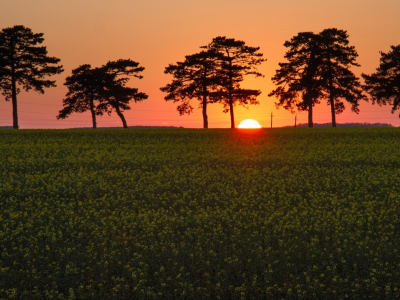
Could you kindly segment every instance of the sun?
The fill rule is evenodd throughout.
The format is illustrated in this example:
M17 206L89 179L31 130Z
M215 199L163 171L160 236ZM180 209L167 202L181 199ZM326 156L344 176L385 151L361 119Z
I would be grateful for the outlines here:
M261 126L256 120L250 119L245 119L247 120L243 120L238 126L238 128L247 129L252 129L261 128Z

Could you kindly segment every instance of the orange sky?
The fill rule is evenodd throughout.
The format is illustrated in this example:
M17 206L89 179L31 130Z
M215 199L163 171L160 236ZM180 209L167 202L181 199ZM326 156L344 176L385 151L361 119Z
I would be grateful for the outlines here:
M48 89L41 95L33 91L21 93L18 98L20 128L56 128L91 127L90 113L74 114L64 120L56 120L56 116L62 107L62 100L67 90L63 83L72 70L82 64L90 64L94 67L100 66L110 60L130 58L144 66L143 79L131 78L130 85L148 94L149 98L141 103L131 103L132 110L125 112L128 125L140 125L202 127L201 110L197 109L197 101L193 100L195 111L192 115L179 116L174 103L165 101L160 88L171 81L171 77L162 73L168 64L183 60L184 56L198 52L200 46L208 44L215 36L224 36L245 41L248 46L259 46L267 61L258 68L266 77L257 79L247 78L243 83L243 87L259 89L263 92L259 98L261 104L247 109L235 107L236 125L246 118L256 119L263 127L269 127L271 110L274 114L273 126L294 125L294 115L283 109L275 110L275 99L266 96L274 87L271 80L286 51L282 44L301 31L313 31L317 33L327 28L334 27L348 31L350 44L355 46L359 55L358 62L362 66L353 70L357 75L374 72L379 63L380 51L388 52L390 45L400 45L400 0L394 0L224 0L70 0L66 1L44 0L0 0L0 28L23 25L32 29L34 33L43 32L49 55L60 58L65 70L62 74L51 77L57 80L57 87ZM381 107L362 102L359 115L353 114L347 104L345 112L337 116L337 122L382 122L400 126L399 113L391 114L389 106ZM209 128L226 128L230 126L229 114L223 114L221 104L209 105ZM11 104L0 95L0 126L12 126ZM330 122L330 111L325 102L315 108L314 123ZM121 122L115 113L111 117L106 115L98 119L98 127L121 126ZM307 116L305 112L298 114L298 123L307 123Z

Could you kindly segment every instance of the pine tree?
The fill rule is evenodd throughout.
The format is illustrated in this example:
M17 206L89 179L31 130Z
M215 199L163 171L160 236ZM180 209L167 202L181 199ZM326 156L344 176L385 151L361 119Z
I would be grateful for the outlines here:
M91 112L93 128L97 128L96 115L103 115L103 111L99 110L97 107L100 102L104 101L104 87L107 82L113 78L107 75L101 68L91 68L91 65L86 64L72 70L72 75L66 78L66 82L64 83L68 88L68 92L65 99L63 99L63 104L64 108L60 110L57 119L64 119L74 112L82 113L88 110Z
M218 60L222 57L218 53L212 50L208 50L185 57L185 61L172 64L165 68L164 73L173 75L173 82L159 89L169 94L165 97L165 101L182 102L177 108L180 115L193 113L193 106L189 103L193 99L200 101L199 107L202 108L203 122L203 128L208 128L207 104L212 103L209 96L215 89L218 82L217 72L218 64L217 66Z
M17 86L22 84L22 88L27 91L33 89L43 94L44 88L55 87L55 81L45 80L44 77L54 75L63 72L62 66L58 66L60 59L47 56L47 51L45 46L36 46L44 42L43 33L33 33L32 30L20 25L3 29L0 33L0 57L3 57L0 61L0 88L7 101L11 100L13 109L13 129L19 129L17 107L17 95L21 89Z
M258 52L259 47L250 47L245 45L245 42L225 37L216 37L209 45L201 47L218 52L222 55L218 71L219 81L217 91L210 95L215 101L220 101L224 106L224 112L230 112L231 122L231 128L235 128L234 112L233 107L237 104L241 105L245 107L250 104L252 105L259 104L257 97L261 94L261 90L247 89L241 89L240 84L246 75L253 75L256 77L263 77L256 67L267 59L262 58L263 54Z
M148 98L147 94L140 92L139 93L137 88L133 88L125 86L132 76L141 79L144 77L137 74L144 71L144 67L139 66L139 63L128 59L120 59L116 61L110 61L100 68L109 78L104 83L102 95L102 100L97 107L98 110L106 112L110 115L114 109L119 117L120 117L123 124L123 128L128 128L126 120L123 114L124 110L130 110L129 102L132 100L135 102L139 102Z
M342 98L351 103L352 112L359 113L359 101L362 99L367 100L363 94L359 80L350 69L350 66L359 66L355 61L358 54L353 46L348 46L348 35L345 31L332 28L324 30L318 34L311 32L303 32L292 38L291 41L287 41L284 45L289 48L285 56L289 62L279 64L280 68L272 80L279 86L268 95L271 96L276 96L279 101L276 105L278 109L281 106L293 112L296 108L300 111L308 111L308 126L313 128L313 107L325 98L331 107L332 126L336 128L336 114L342 113L345 108Z
M285 42L284 46L289 48L284 56L289 62L279 63L280 69L277 70L275 75L272 80L278 87L267 96L271 97L274 96L280 101L275 103L277 108L282 106L286 109L294 112L296 108L300 111L308 111L308 126L313 128L313 108L316 104L320 103L319 98L322 94L321 83L318 76L318 68L320 64L318 53L318 36L311 32L301 32L290 40Z
M323 30L319 35L319 52L318 54L320 63L318 72L321 80L321 86L324 92L322 98L326 99L331 108L332 123L332 127L336 127L336 114L342 113L345 108L343 101L340 99L344 99L351 103L351 110L356 113L359 113L359 101L362 99L367 100L362 93L361 85L358 77L350 70L350 66L361 66L354 61L358 55L354 46L349 46L348 35L346 31L332 28Z
M393 113L400 108L400 45L395 46L390 46L391 50L387 53L381 52L380 65L372 75L362 74L365 84L362 88L371 95L373 105L376 103L380 106L388 104L392 106L391 112Z

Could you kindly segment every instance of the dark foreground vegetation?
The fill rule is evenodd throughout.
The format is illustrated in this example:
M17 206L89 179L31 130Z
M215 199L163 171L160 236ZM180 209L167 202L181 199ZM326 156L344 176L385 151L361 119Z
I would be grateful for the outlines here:
M400 295L400 170L400 130L393 128L370 128L298 129L251 130L127 130L0 130L0 299L302 299L398 299Z

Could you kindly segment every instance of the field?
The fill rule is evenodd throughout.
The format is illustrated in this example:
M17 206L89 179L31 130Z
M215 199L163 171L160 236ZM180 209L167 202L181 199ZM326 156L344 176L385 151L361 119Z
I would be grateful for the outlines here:
M400 130L395 128L376 128L294 129L235 130L144 129L130 130L0 130L0 299L313 299L400 299Z

